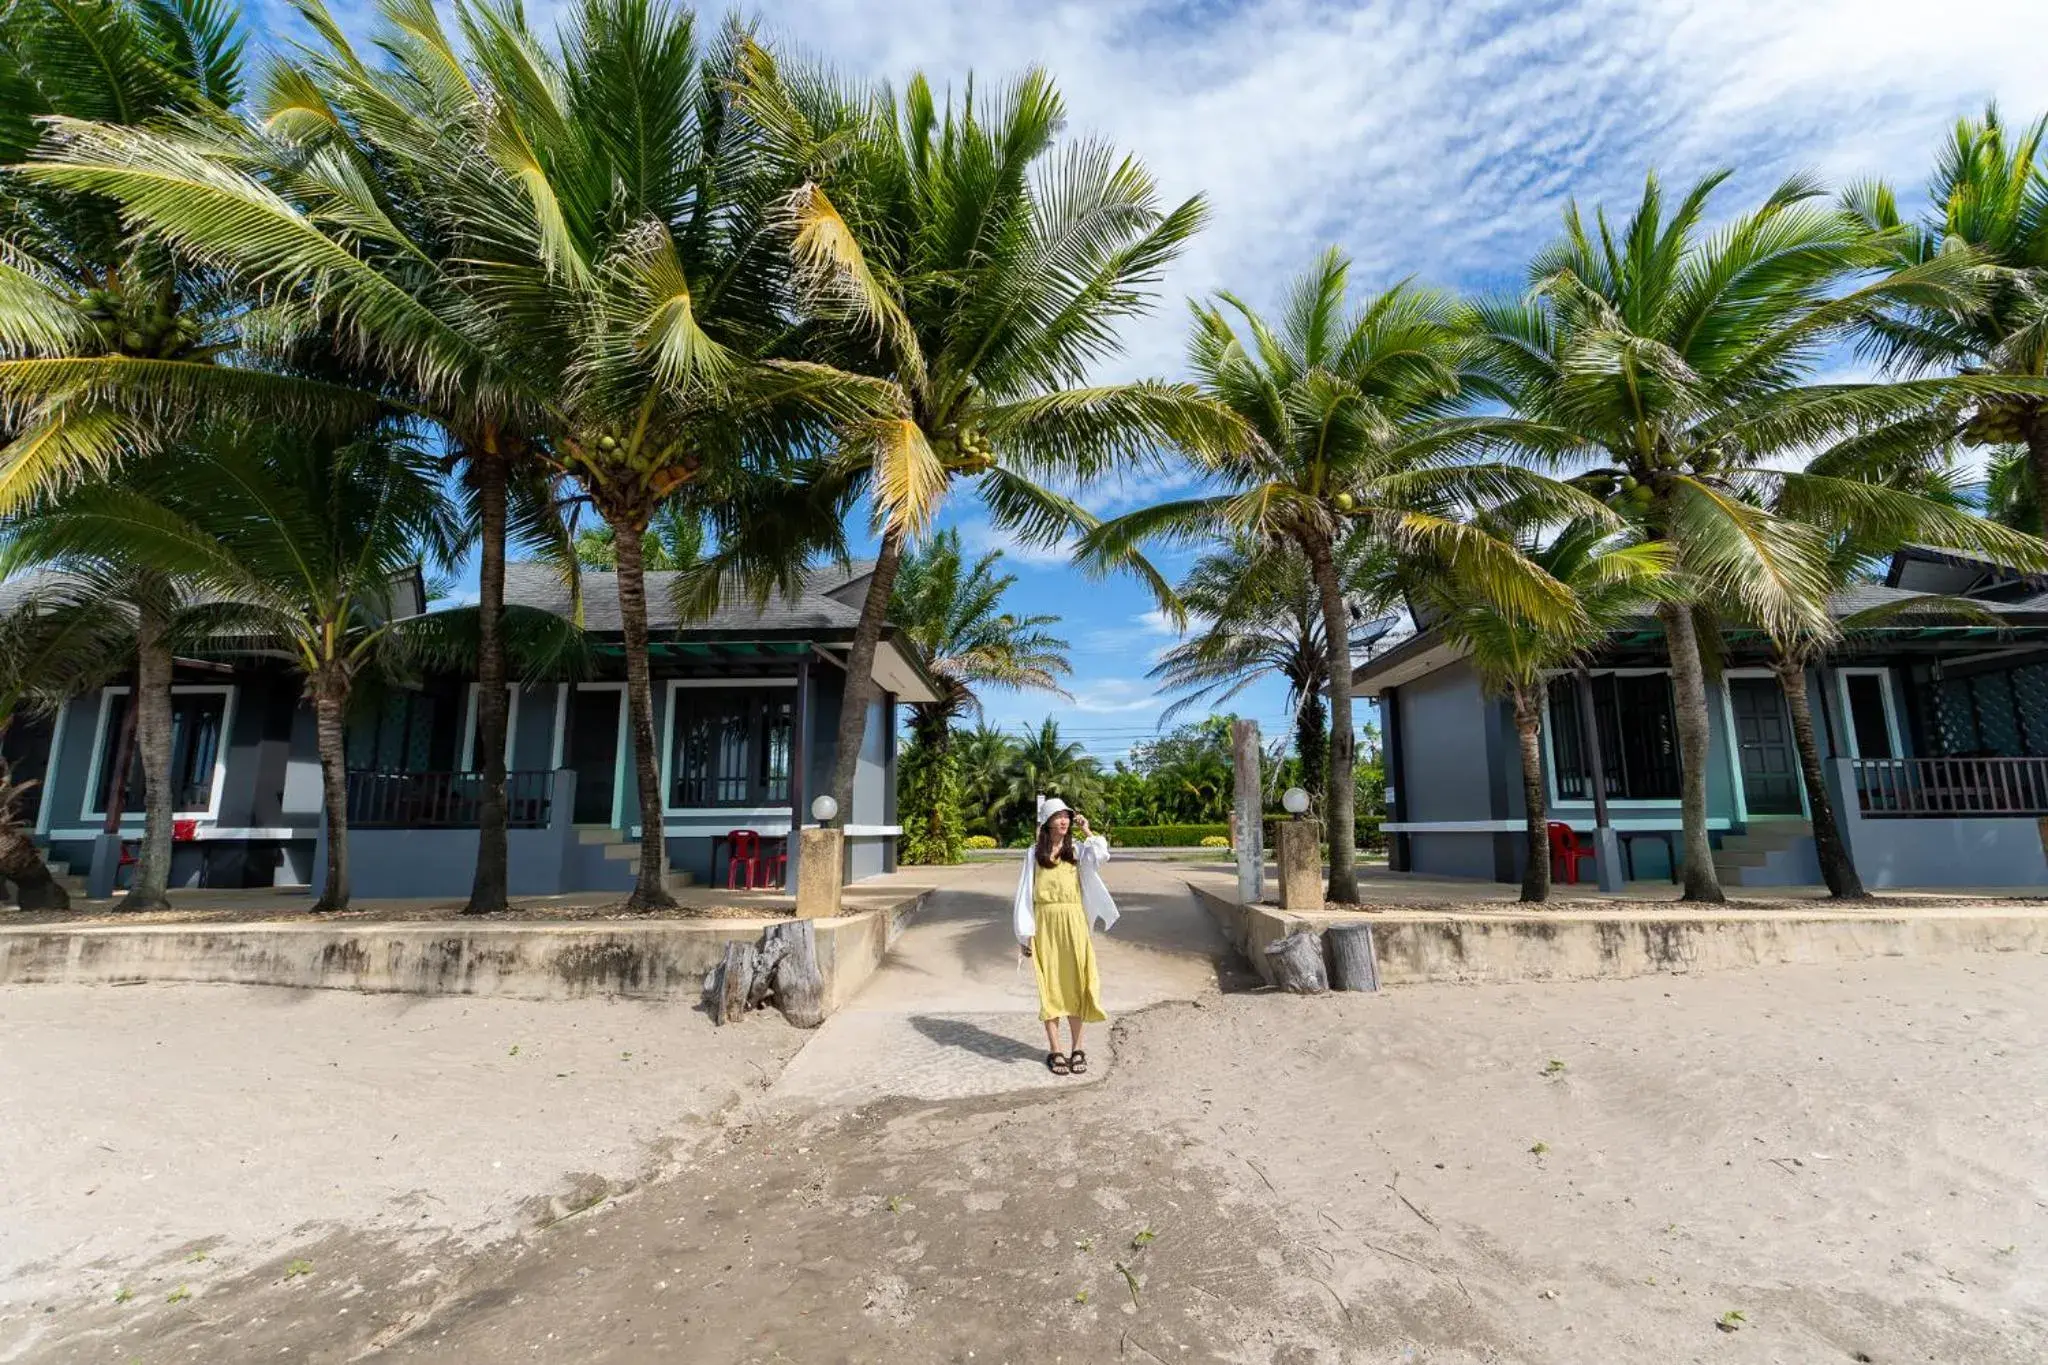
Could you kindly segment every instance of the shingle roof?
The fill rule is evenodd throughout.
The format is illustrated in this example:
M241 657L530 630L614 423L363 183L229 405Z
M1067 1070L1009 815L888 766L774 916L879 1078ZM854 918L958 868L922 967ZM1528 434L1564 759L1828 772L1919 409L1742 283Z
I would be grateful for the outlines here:
M860 610L825 594L865 576L872 566L856 563L850 570L837 566L812 572L802 594L794 598L774 597L763 607L744 597L730 596L710 618L683 622L673 603L671 590L676 574L658 570L646 574L646 594L650 630L660 632L679 630L723 632L755 630L780 632L808 630L851 633L859 622ZM568 618L573 610L569 586L555 566L537 562L515 562L507 565L505 596L508 604L537 608ZM602 634L622 632L616 573L585 570L580 574L585 630Z

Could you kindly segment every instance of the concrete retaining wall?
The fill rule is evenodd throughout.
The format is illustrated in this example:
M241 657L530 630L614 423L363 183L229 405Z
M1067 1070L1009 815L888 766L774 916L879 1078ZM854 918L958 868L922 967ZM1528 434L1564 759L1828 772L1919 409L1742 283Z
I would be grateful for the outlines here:
M1789 912L1726 912L1702 915L1422 915L1370 917L1382 985L1442 981L1494 983L1597 979L1795 963L1832 964L1886 957L1972 952L2048 952L2048 913L2027 911L1955 913L1945 911L1860 915ZM1319 913L1290 914L1268 906L1243 906L1194 886L1189 887L1232 943L1270 985L1264 948L1295 931L1317 932L1335 922L1357 922L1358 917Z
M755 921L663 921L599 926L572 924L150 925L0 931L0 985L57 983L111 985L157 982L217 983L423 994L460 994L543 1000L600 996L693 1002L701 995L703 976L722 959L727 942L756 940L765 925ZM889 907L814 922L828 1012L844 1005L875 970L884 952L924 900L922 892Z

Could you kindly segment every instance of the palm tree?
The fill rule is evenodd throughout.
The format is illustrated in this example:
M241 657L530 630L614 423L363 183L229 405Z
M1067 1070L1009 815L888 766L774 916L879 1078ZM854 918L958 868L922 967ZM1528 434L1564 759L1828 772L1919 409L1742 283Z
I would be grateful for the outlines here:
M178 451L201 407L259 415L265 421L359 422L377 406L373 395L259 360L248 343L252 314L204 264L152 237L129 235L115 203L26 171L0 180L0 513L18 513L84 479L109 476L124 462ZM130 131L186 120L217 121L241 93L241 43L235 10L203 0L112 0L82 6L53 0L22 0L8 8L0 65L7 103L0 115L0 165L22 161L43 136L34 119L87 120ZM172 839L170 653L164 641L180 596L175 585L132 563L125 582L139 646L131 739L142 760L146 824L128 909L164 905Z
M1896 263L1890 246L1850 216L1819 203L1820 187L1797 177L1708 237L1700 234L1707 203L1726 173L1700 180L1669 215L1653 175L1631 220L1617 231L1600 214L1593 229L1570 207L1562 240L1536 257L1527 296L1480 302L1468 312L1493 389L1534 426L1551 429L1552 448L1589 450L1603 463L1578 479L1628 518L1641 538L1668 541L1691 600L1660 605L1672 669L1681 755L1685 899L1721 901L1706 824L1708 718L1696 610L1725 603L1774 634L1828 630L1825 536L1809 522L1774 515L1767 506L1778 490L1800 502L1895 522L1913 496L1861 481L1773 467L1854 433L1922 417L1934 404L2012 388L1989 377L1878 384L1808 382L1823 353L1886 308L1910 301L1971 308L1974 269L1964 255L1943 255L1868 279L1850 278Z
M966 815L963 823L971 833L978 823L986 834L1000 838L1007 806L1009 775L1017 750L1015 739L1000 729L979 721L972 729L959 734L954 745L961 804Z
M132 651L132 624L120 612L110 610L91 582L53 576L34 584L0 618L0 739L19 716L53 713L72 697L101 684ZM5 756L0 754L0 889L12 883L19 907L26 910L68 909L69 894L51 875L30 835L19 820L19 802L35 783L15 780Z
M1059 797L1085 812L1099 795L1102 781L1099 761L1087 754L1082 743L1062 741L1056 720L1048 716L1035 731L1026 731L1015 749L1009 770L1006 793L1008 806L1032 814L1038 796Z
M1397 555L1428 554L1495 580L1506 608L1531 618L1569 616L1570 600L1507 544L1465 524L1465 508L1503 498L1546 499L1558 515L1605 515L1588 497L1513 463L1465 462L1481 445L1550 436L1512 419L1457 416L1470 399L1465 343L1452 326L1452 305L1443 296L1402 283L1352 309L1348 301L1348 261L1333 249L1294 285L1278 328L1230 294L1196 309L1189 359L1204 394L1234 413L1254 438L1235 447L1197 447L1197 463L1221 490L1133 512L1088 534L1083 547L1099 563L1121 556L1146 539L1252 536L1264 545L1290 544L1310 566L1326 640L1348 640L1352 622L1336 548L1359 526ZM1354 758L1349 650L1331 649L1326 669L1332 734L1327 812L1331 900L1356 901Z
M1001 572L1002 551L990 550L968 563L957 530L935 531L922 546L906 552L895 588L891 620L922 653L938 686L938 700L913 705L910 740L903 758L904 859L919 863L960 861L959 776L952 754L953 725L963 717L981 714L980 692L989 687L1044 690L1066 695L1057 680L1071 671L1064 641L1043 629L1060 618L1048 615L1017 616L999 609L1017 577Z
M2048 569L2048 549L2034 536L1973 514L1952 460L1953 443L1925 439L1926 419L1918 415L1898 424L1858 435L1813 458L1807 473L1829 481L1789 481L1774 489L1770 509L1777 516L1807 524L1820 534L1825 551L1821 569L1832 602L1873 577L1870 569L1900 543L1930 543L1976 553L2019 568ZM1848 844L1842 839L1823 771L1808 689L1808 670L1844 639L1907 617L1921 621L1943 618L1997 622L1981 605L1960 597L1926 596L1870 606L1824 620L1760 625L1772 643L1772 667L1787 701L1820 865L1833 897L1862 900L1867 895Z
M995 524L1035 543L1052 544L1093 518L1047 483L1076 484L1153 457L1160 446L1222 439L1230 427L1188 387L1152 382L1089 385L1089 370L1117 352L1116 325L1149 309L1151 286L1205 217L1199 198L1162 212L1152 179L1138 163L1093 140L1058 142L1066 110L1048 75L1035 69L989 96L973 85L941 106L923 75L915 76L900 99L885 89L850 90L806 72L787 77L757 51L744 105L805 183L786 201L784 222L809 322L803 355L873 379L875 413L845 426L836 468L846 483L867 485L881 543L851 650L830 790L847 813L873 686L873 659L908 540L928 525L956 481L973 481Z
M1547 900L1550 889L1547 798L1542 766L1541 727L1548 675L1577 665L1612 631L1664 596L1676 596L1671 547L1658 542L1632 541L1605 525L1579 522L1543 542L1541 526L1525 527L1498 523L1498 532L1517 541L1530 560L1571 592L1580 610L1570 629L1532 627L1501 611L1484 582L1451 572L1416 574L1412 587L1414 600L1428 609L1431 628L1462 649L1487 690L1510 699L1518 735L1525 808L1526 857L1520 899L1534 904ZM1605 781L1596 772L1588 780Z
M1163 725L1191 706L1226 703L1265 677L1281 679L1294 720L1294 747L1314 811L1322 811L1327 789L1329 731L1323 694L1330 670L1320 600L1308 563L1292 545L1262 546L1254 537L1240 535L1224 549L1201 558L1175 589L1191 618L1204 623L1200 633L1171 647L1147 675L1184 694L1160 716ZM1350 536L1338 548L1339 571L1346 590L1352 655L1384 631L1384 622L1371 618L1387 567L1382 549L1369 536Z
M700 59L691 16L654 0L582 0L557 51L538 42L512 10L467 6L458 44L428 6L391 7L378 40L390 60L365 63L317 0L307 0L319 47L272 72L257 127L157 135L71 125L41 180L116 197L142 227L278 304L289 324L327 328L351 363L443 430L467 473L481 527L479 737L486 765L480 849L470 911L501 909L505 896L503 575L510 485L540 463L573 476L616 531L636 769L645 808L659 810L647 664L642 536L665 500L690 486L720 504L803 431L784 399L822 400L844 385L833 370L751 364L749 352L780 323L771 264L787 272L762 216L776 197L733 96L742 41L732 33ZM645 839L633 905L667 904L663 842Z
M144 234L222 277L254 304L247 329L271 351L292 355L311 351L389 401L434 420L460 466L480 533L478 742L485 763L478 860L468 911L482 913L504 908L507 868L504 736L508 709L502 623L509 488L537 459L548 432L543 416L562 373L523 371L519 332L532 318L490 297L492 249L534 234L537 219L560 225L538 183L534 199L521 193L532 155L427 5L388 9L379 39L389 61L365 62L319 0L300 5L319 42L272 66L250 126L226 121L149 130L59 120L38 161L19 171L34 183L112 199ZM467 9L471 52L503 55L499 10Z
M1900 266L1922 265L1947 255L1975 263L1981 294L1974 306L1958 308L1943 298L1900 297L1869 322L1865 343L1892 371L1908 374L1951 371L2037 381L2032 391L1976 394L1941 413L1945 430L1975 444L2018 446L2032 489L2048 488L2048 380L2048 146L2048 117L2021 131L2009 129L1991 105L1980 119L1961 119L1941 151L1928 191L1928 214L1918 226L1903 223L1891 190L1876 182L1855 186L1842 197L1845 209L1895 247Z
M118 485L81 487L25 529L22 543L45 555L110 561L125 555L171 570L198 595L179 623L186 642L212 653L283 651L302 674L314 709L328 835L326 883L316 910L345 909L349 901L345 724L353 687L392 631L403 627L393 594L422 559L448 564L462 545L461 520L441 494L438 468L430 452L386 430L341 447L303 440L296 433L211 441L172 466L157 463Z

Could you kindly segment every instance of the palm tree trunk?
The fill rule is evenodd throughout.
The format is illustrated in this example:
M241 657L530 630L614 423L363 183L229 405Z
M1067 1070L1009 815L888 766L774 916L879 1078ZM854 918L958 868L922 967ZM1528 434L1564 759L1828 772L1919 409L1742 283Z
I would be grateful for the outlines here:
M884 532L849 656L835 745L833 775L829 790L839 806L838 820L843 824L852 817L855 779L866 726L868 708L876 690L872 679L873 660L886 619L901 562L905 536L901 525L892 523Z
M1515 722L1519 740L1525 807L1525 834L1527 848L1520 900L1527 903L1546 902L1552 885L1547 828L1547 809L1541 761L1541 733L1542 699L1540 691L1530 687L1516 687L1512 694Z
M477 744L481 751L482 787L478 818L478 850L472 890L464 914L491 914L508 909L508 813L505 760L508 703L502 627L506 551L508 470L492 440L492 449L470 455L478 492L481 527L479 598Z
M1329 855L1328 900L1354 904L1358 899L1355 865L1355 740L1351 702L1351 667L1349 653L1344 644L1350 637L1349 611L1328 539L1320 535L1303 537L1324 615L1325 637L1329 643L1328 691L1330 711L1330 742L1328 810L1327 824Z
M2042 529L2048 529L2048 402L2032 404L2031 419L2027 424L2026 437L2029 470L2032 478L2036 514Z
M21 910L66 910L70 908L68 892L51 875L29 832L18 819L16 801L20 793L13 784L10 765L0 757L0 890L10 884L14 887L16 903ZM0 736L4 736L5 726L0 724Z
M1322 699L1314 690L1314 681L1304 688L1295 716L1295 741L1302 772L1303 786L1310 798L1310 808L1319 814L1324 810L1328 787L1328 724Z
M1659 607L1658 614L1665 627L1675 695L1675 717L1680 746L1683 843L1683 900L1719 903L1726 901L1714 866L1707 826L1707 776L1709 733L1703 666L1690 604L1672 603Z
M1851 854L1840 833L1825 780L1815 734L1804 662L1778 655L1773 664L1787 702L1800 759L1818 859L1825 881L1835 899L1869 899Z
M332 677L314 680L314 703L317 747L321 769L327 838L325 883L321 897L313 908L315 912L347 910L351 897L348 852L347 776L344 720L348 685L345 680Z
M642 527L615 523L615 540L618 557L617 587L621 613L627 681L627 701L642 832L636 888L625 906L630 912L672 908L677 904L666 885L667 859L659 769L653 721L644 572L644 544Z
M167 624L163 613L153 602L138 601L136 686L130 700L136 719L136 747L142 759L145 823L131 887L116 908L125 912L167 909L175 801L172 785L172 653L166 636Z

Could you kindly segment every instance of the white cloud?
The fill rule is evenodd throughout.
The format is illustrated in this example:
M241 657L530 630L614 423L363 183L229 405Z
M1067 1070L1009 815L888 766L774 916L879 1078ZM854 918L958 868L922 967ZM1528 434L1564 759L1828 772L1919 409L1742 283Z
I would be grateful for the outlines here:
M1127 373L1177 371L1184 325L1180 297L1231 286L1265 307L1326 242L1344 245L1376 284L1414 273L1451 283L1512 284L1529 249L1551 235L1565 199L1632 201L1653 164L1673 182L1726 163L1743 171L1728 208L1792 168L1813 167L1836 177L1879 173L1916 188L1946 122L1997 95L2018 116L2048 105L2048 7L2037 0L1986 0L1961 19L1892 0L1593 0L1535 8L1514 0L1251 0L1235 6L1187 6L1162 0L901 0L882 13L866 0L769 0L763 11L770 29L851 69L898 79L917 66L955 85L971 66L985 80L1038 61L1058 75L1075 126L1108 137L1151 167L1168 199L1208 192L1213 220L1165 282L1160 312L1130 329Z
M1000 550L1010 564L1037 567L1056 567L1068 565L1072 560L1073 546L1069 541L1050 546L1024 542L1009 531L997 528L982 520L961 522L957 527L965 550L975 555L991 550Z
M1071 702L1063 704L1065 709L1086 713L1109 715L1161 710L1165 703L1156 684L1144 679L1098 678L1072 684L1069 689L1075 696Z

